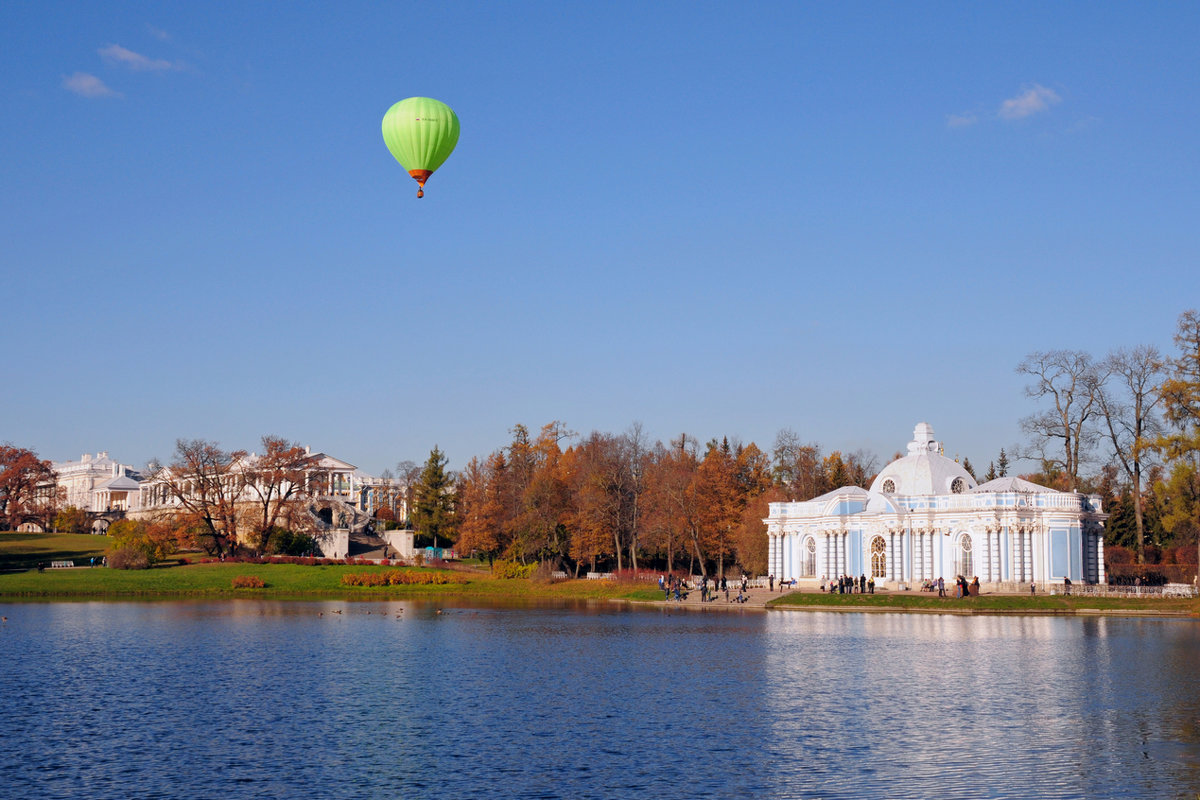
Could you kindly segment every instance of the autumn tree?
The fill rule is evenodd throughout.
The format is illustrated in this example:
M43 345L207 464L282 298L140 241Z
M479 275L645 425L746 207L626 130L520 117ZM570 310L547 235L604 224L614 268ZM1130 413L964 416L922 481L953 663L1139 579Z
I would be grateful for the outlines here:
M598 558L608 555L615 556L618 571L624 568L624 549L629 536L631 522L633 477L619 437L594 431L575 447L572 462L574 538L578 540L572 549L594 565Z
M770 459L752 443L737 450L735 460L735 480L739 496L738 503L741 509L739 522L733 533L733 544L738 563L748 572L761 575L767 571L768 551L768 541L766 525L763 521L768 515L769 503L785 500L787 495L781 488L773 485L770 472Z
M504 471L507 465L502 452L495 452L482 463L475 456L459 474L456 483L456 513L458 517L459 535L457 545L461 552L481 554L491 562L506 548L509 538L505 536L504 509L500 494Z
M1144 564L1145 521L1144 516L1143 473L1154 446L1162 432L1159 423L1157 408L1162 396L1159 391L1163 377L1164 361L1157 349L1151 346L1142 346L1131 349L1118 349L1109 354L1099 367L1109 379L1100 383L1097 397L1111 456L1130 483L1136 531L1135 543L1138 564Z
M522 543L522 559L536 558L540 562L549 562L557 566L568 556L569 542L568 522L571 514L570 491L562 462L561 441L575 435L560 422L554 421L543 426L531 447L531 461L524 483L519 510L515 522L516 540Z
M1174 340L1179 354L1170 360L1168 378L1161 386L1163 412L1169 431L1157 442L1169 465L1169 473L1156 489L1162 511L1162 524L1177 540L1195 537L1200 562L1200 312L1189 310L1180 315Z
M34 451L7 444L0 444L0 527L10 531L26 521L35 521L47 529L54 510L56 496L54 490L55 475L50 461L39 459Z
M244 451L226 452L217 443L201 439L188 440L178 439L174 457L169 467L159 471L158 478L168 493L202 530L201 539L206 549L218 556L233 551L237 545L238 528L237 501L242 488L239 475L234 471L234 464L246 456Z
M769 514L770 502L786 502L788 498L784 488L773 484L762 493L749 498L742 513L740 523L735 533L735 545L739 563L750 573L761 575L766 573L768 568L769 541L764 520Z
M413 525L417 533L432 540L434 548L438 546L438 536L454 541L455 532L454 504L455 500L453 477L445 468L449 461L436 445L425 463L414 492Z
M91 533L91 515L85 510L72 506L68 506L59 510L54 516L53 527L55 531L79 534Z
M786 490L790 500L807 500L822 494L831 488L827 484L820 447L812 443L804 443L796 433L789 429L783 429L777 434L773 450L773 476L775 481Z
M695 473L699 465L694 440L685 435L673 441L669 447L657 444L648 460L644 479L646 490L642 518L646 544L665 558L667 571L674 572L676 556L687 550L698 537L700 501L696 494Z
M847 468L846 462L840 451L834 451L822 461L822 468L825 478L826 491L846 486L851 484L850 472Z
M249 520L243 535L249 539L256 553L268 552L271 537L283 520L288 524L284 527L294 527L299 499L306 496L309 485L318 486L324 484L324 475L317 468L317 460L308 453L304 447L280 437L267 435L261 438L262 454L240 458L231 467L237 481L244 489L242 496L254 511L244 515Z
M733 554L733 534L741 518L741 505L736 479L736 467L731 449L726 441L719 445L712 441L694 476L695 494L699 503L699 524L693 531L693 543L702 575L707 575L706 560L711 557L716 563L714 574L719 577L724 575L726 557Z
M1099 413L1098 397L1101 379L1090 355L1083 351L1053 350L1029 354L1016 368L1017 373L1031 377L1032 381L1025 389L1025 396L1039 400L1049 400L1054 407L1033 413L1021 420L1022 430L1032 438L1031 457L1053 462L1066 476L1067 491L1077 491L1081 466L1096 442L1095 416Z

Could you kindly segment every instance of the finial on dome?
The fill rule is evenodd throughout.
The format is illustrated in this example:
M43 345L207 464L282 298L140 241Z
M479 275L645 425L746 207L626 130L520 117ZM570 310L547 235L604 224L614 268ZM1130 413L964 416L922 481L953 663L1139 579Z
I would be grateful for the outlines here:
M938 444L934 439L934 431L931 425L926 422L920 422L915 426L913 436L913 441L909 443L908 450L910 454L916 454L924 452L937 452L938 448Z

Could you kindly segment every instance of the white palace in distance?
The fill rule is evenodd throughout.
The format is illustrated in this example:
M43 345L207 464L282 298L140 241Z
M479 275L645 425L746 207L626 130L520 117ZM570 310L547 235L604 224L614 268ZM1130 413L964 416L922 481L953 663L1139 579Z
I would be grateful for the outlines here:
M177 499L172 497L163 479L143 478L133 466L117 462L104 451L94 454L83 453L79 461L53 462L57 488L62 492L63 504L102 516L94 522L94 531L103 532L109 521L103 515L128 515L136 517L178 507ZM391 505L395 509L398 490L396 481L366 474L352 464L323 453L310 453L314 470L322 475L317 495L344 503L348 509L369 515L383 505Z
M868 490L855 486L842 487L808 501L771 503L767 524L769 540L769 572L781 579L814 585L841 575L867 575L892 588L921 586L924 581L942 578L950 585L960 575L994 589L1017 590L1036 582L1040 587L1065 583L1104 583L1103 514L1099 496L1057 491L1011 476L980 484L956 461L944 456L930 424L917 424L906 455L883 467Z

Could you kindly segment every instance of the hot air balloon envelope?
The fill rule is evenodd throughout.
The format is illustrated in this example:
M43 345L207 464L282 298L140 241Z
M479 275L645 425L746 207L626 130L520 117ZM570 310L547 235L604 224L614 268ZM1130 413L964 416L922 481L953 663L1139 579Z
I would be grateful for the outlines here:
M423 97L411 97L394 104L386 113L382 122L383 139L390 152L419 184L418 198L423 196L423 186L430 175L446 161L458 142L460 129L458 117L449 106L435 99Z

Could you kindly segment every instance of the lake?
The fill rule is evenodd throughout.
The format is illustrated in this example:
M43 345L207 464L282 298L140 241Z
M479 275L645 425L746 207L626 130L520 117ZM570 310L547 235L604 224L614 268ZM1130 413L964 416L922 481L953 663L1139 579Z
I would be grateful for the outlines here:
M1194 797L1200 785L1200 624L1180 619L916 615L635 608L614 604L506 608L403 602L222 602L0 604L0 631L0 796L40 798L700 798L1059 798Z

